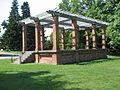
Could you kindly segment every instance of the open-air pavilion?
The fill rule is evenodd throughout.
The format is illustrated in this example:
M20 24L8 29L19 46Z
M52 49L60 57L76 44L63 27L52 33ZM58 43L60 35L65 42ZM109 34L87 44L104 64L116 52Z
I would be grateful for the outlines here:
M86 61L104 58L107 58L106 49L106 28L108 24L109 23L105 22L94 19L80 15L73 14L66 11L64 11L60 9L55 9L53 10L49 10L41 14L37 15L33 17L30 17L26 19L20 21L20 22L22 25L22 51L23 53L15 63L35 62L38 63L56 64L73 63L77 63L81 61ZM27 43L27 39L26 34L27 30L27 26L33 26L35 29L35 47L34 51L27 51L27 47L26 49ZM51 50L44 50L44 32L45 28L51 28L53 31L53 49ZM64 50L65 48L65 30L71 30L72 34L72 50ZM79 39L79 34L78 34L80 30L84 30L86 35L86 49L79 49L80 43L81 42ZM97 37L96 32L96 28L97 28L101 29L102 35L102 44L101 48L97 48L97 44L96 37ZM62 32L62 48L59 47L59 32ZM90 45L89 40L90 42L89 34L91 30L92 32L92 49L89 48Z

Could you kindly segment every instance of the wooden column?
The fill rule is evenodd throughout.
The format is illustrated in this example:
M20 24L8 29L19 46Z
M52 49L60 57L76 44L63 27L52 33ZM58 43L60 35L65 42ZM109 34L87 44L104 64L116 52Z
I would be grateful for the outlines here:
M40 34L40 49L43 50L44 48L44 26L41 25Z
M39 19L37 18L34 19L35 23L35 51L39 51L40 49L40 26Z
M27 38L26 31L27 33L27 28L25 24L26 23L22 23L22 53L24 53L27 49Z
M63 27L61 31L62 31L62 50L66 49L65 48L65 29Z
M35 23L35 50L37 53L40 49L40 23L38 18L36 18L34 19ZM38 63L39 63L39 54L37 54L39 53L35 54L35 62Z
M94 23L92 26L92 43L93 49L96 49L96 25Z
M102 49L106 49L106 26L103 26L102 29Z
M72 20L72 29L73 27L72 34L72 49L76 50L78 48L77 45L78 47L77 43L78 45L77 40L77 38L78 34L77 36L78 32L78 27L77 29L78 25L77 27L77 21L76 20Z
M80 45L79 34L79 26L77 24L77 48L78 50L80 46L78 45Z
M58 24L58 16L54 16L53 14L53 50L59 50L59 37Z
M89 49L89 38L90 40L89 35L89 28L87 28L85 32L86 36L86 49Z

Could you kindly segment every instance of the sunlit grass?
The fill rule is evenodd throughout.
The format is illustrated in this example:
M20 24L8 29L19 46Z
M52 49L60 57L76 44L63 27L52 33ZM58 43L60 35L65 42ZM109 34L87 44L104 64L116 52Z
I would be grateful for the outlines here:
M0 60L0 90L119 90L120 88L120 57L113 56L109 56L108 59L103 59L95 61L88 62L84 62L77 64L58 65L51 65L37 64L31 63L33 64L25 64L19 65L13 64L12 65L10 60Z

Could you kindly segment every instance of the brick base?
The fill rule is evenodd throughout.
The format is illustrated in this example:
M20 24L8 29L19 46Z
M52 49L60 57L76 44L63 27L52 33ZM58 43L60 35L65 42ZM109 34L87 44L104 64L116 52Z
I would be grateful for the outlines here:
M73 63L77 63L83 61L89 61L99 59L103 59L107 58L107 53L105 49L96 49L92 50L94 49L91 49L87 50L69 50L55 51L50 50L52 51L39 51L39 53L35 53L39 55L39 63L50 64L60 64Z

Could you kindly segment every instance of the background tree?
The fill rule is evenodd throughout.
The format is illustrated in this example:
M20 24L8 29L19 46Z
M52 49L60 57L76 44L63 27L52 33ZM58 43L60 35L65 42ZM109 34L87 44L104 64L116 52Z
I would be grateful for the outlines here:
M1 25L3 29L7 29L8 23L4 20Z
M6 30L2 37L2 44L3 44L5 49L16 50L20 50L21 48L21 34L20 27L18 23L19 19L20 21L20 16L18 12L18 4L17 0L13 0L11 10L9 17L7 27L6 25Z
M107 34L110 39L110 42L109 43L111 47L115 49L115 48L120 49L120 1L117 5L117 7L115 9L115 13L113 19L114 19L111 23L108 28Z
M30 8L28 2L24 2L22 6L21 5L22 15L22 19L23 19L27 18L31 16L30 13Z

